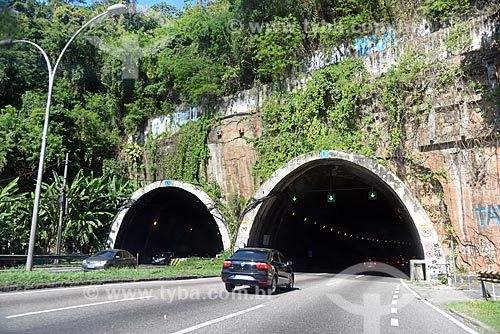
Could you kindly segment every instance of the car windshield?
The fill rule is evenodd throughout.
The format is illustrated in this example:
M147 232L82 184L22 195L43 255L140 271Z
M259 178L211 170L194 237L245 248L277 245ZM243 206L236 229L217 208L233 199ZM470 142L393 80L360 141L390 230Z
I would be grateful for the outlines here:
M108 258L113 258L115 254L115 251L107 250L103 251L102 251L95 254L94 256L98 256Z
M269 252L267 251L253 250L242 250L234 253L230 258L237 259L260 260L266 260L268 257Z

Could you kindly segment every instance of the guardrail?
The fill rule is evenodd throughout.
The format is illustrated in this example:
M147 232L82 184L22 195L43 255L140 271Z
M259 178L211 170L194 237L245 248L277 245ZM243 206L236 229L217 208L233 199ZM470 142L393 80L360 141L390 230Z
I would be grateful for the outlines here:
M492 287L493 299L496 300L495 288L495 284L496 284L500 283L500 271L477 271L477 278L481 283L481 288L483 296L486 300L492 296L487 289L486 286L485 282L490 282L492 283Z
M55 260L63 260L69 262L76 260L82 260L90 256L89 255L83 254L74 254L70 255L62 255L58 256L54 255L33 255L34 261L46 263L50 263ZM0 254L0 267L12 266L26 261L28 255L8 254Z

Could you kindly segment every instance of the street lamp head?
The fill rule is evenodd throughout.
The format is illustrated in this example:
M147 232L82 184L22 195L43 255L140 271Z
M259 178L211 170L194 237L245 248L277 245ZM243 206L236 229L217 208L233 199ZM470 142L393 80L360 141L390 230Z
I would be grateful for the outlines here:
M14 43L13 40L9 39L5 40L0 40L0 47L10 48Z
M129 11L128 7L124 4L123 3L119 3L109 6L107 9L108 14L111 16L128 13Z

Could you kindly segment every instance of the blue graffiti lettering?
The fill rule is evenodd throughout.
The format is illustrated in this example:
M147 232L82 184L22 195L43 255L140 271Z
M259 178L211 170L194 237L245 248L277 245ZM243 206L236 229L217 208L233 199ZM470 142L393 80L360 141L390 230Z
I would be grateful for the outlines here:
M155 137L158 135L167 131L175 131L179 130L180 126L190 121L196 121L201 117L201 113L196 107L191 107L186 110L181 112L177 112L169 115L158 117L152 120L152 124L151 128L152 136Z
M365 37L359 37L350 45L341 44L331 49L324 52L320 51L311 56L308 60L303 61L299 69L303 72L314 71L324 67L344 60L355 55L357 50L357 56L360 57L364 56L371 52L372 53L383 51L391 47L396 45L396 37L393 26L389 26L387 31L380 36L376 35ZM350 49L354 49L355 54L351 54Z
M492 205L488 205L487 222L486 222L488 227L491 220L492 221L496 221L499 226L500 226L500 219L499 215L495 209L496 208ZM497 207L498 209L498 204Z
M382 51L394 44L395 40L395 35L393 29L389 32L385 32L380 39L375 35L363 38L359 37L356 40L353 45L357 49L357 53L358 57L366 56L371 50L378 51Z
M482 206L478 204L477 203L473 210L477 215L479 222L479 226L482 227L489 227L490 225L490 221L496 221L500 227L500 205L496 205L496 209L494 205L492 205Z
M475 208L472 210L477 213L478 218L480 225L480 227L483 227L487 225L484 225L484 222L482 214L485 213L486 213L486 209L484 209L478 204L476 204Z

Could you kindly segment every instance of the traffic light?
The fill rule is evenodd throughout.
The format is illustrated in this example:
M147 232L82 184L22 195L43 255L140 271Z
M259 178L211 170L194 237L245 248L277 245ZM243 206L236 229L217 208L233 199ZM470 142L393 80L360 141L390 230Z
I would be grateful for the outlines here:
M368 199L371 200L376 200L377 198L377 192L372 190L373 191L369 191L368 194Z
M327 202L330 203L334 203L335 201L335 194L328 194L327 197Z
M299 198L298 197L297 195L293 195L291 201L292 199L292 203L298 203Z

